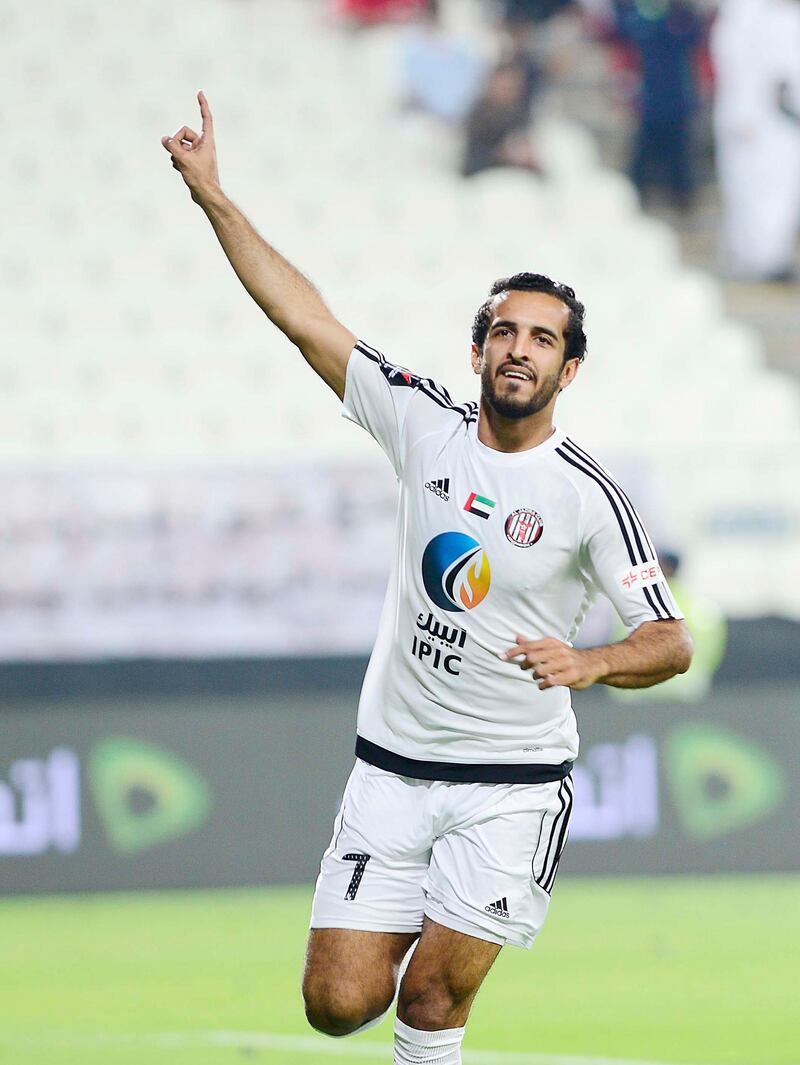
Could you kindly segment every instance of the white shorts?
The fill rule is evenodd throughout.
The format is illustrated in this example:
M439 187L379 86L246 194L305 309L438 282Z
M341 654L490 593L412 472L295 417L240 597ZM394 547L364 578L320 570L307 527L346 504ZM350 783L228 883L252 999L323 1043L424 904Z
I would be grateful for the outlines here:
M543 924L559 862L568 835L573 790L571 778L543 784L501 784L435 782L399 776L358 760L348 781L330 844L323 857L312 907L311 928L333 927L388 932L420 932L424 916L451 929L494 943L530 947Z

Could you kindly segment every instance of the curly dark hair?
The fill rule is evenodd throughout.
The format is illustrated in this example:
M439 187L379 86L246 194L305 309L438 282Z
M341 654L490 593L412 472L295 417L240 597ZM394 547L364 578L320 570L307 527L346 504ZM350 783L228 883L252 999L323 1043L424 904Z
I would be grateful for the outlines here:
M510 291L524 291L541 292L555 297L565 304L569 310L569 317L564 333L566 343L564 361L574 358L583 361L586 352L587 342L583 327L585 311L584 305L578 300L573 289L544 275L528 272L522 272L509 277L496 280L490 288L489 297L481 306L475 316L472 329L472 339L476 346L482 350L488 333L496 295Z

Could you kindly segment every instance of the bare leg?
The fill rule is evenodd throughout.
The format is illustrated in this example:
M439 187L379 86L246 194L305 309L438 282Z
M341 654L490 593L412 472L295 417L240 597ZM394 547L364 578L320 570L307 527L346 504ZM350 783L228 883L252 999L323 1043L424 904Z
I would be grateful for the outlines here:
M313 1028L332 1036L346 1036L383 1013L391 1006L395 993L398 970L407 952L418 937L416 933L390 933L331 928L311 929L308 941L303 981L303 993L307 1017Z
M397 1015L408 1026L419 1031L436 1031L463 1027L482 982L500 952L501 946L446 928L426 918L418 945L401 984Z

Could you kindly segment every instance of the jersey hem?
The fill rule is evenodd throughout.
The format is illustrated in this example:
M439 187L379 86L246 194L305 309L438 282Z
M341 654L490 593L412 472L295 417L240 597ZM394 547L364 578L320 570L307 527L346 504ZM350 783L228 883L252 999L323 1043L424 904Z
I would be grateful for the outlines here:
M574 764L570 759L554 765L534 763L453 763L412 759L398 754L380 746L358 735L355 750L356 757L369 764L397 775L417 779L461 783L505 783L536 784L563 780L572 770Z

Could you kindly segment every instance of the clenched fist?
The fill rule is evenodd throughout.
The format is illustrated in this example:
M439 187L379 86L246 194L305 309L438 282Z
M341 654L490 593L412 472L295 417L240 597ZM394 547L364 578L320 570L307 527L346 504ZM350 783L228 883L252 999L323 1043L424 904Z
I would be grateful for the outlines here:
M562 641L552 638L530 641L518 634L515 645L500 654L500 659L518 664L522 670L532 670L534 678L539 681L538 687L543 690L557 686L564 686L577 690L588 688L606 674L606 666L598 649L577 650Z
M173 167L180 172L191 193L193 201L200 203L207 192L211 192L219 187L219 180L216 157L212 116L204 94L201 90L197 96L200 109L202 122L202 132L198 134L188 126L184 126L172 136L164 136L161 141L163 146L171 155Z

